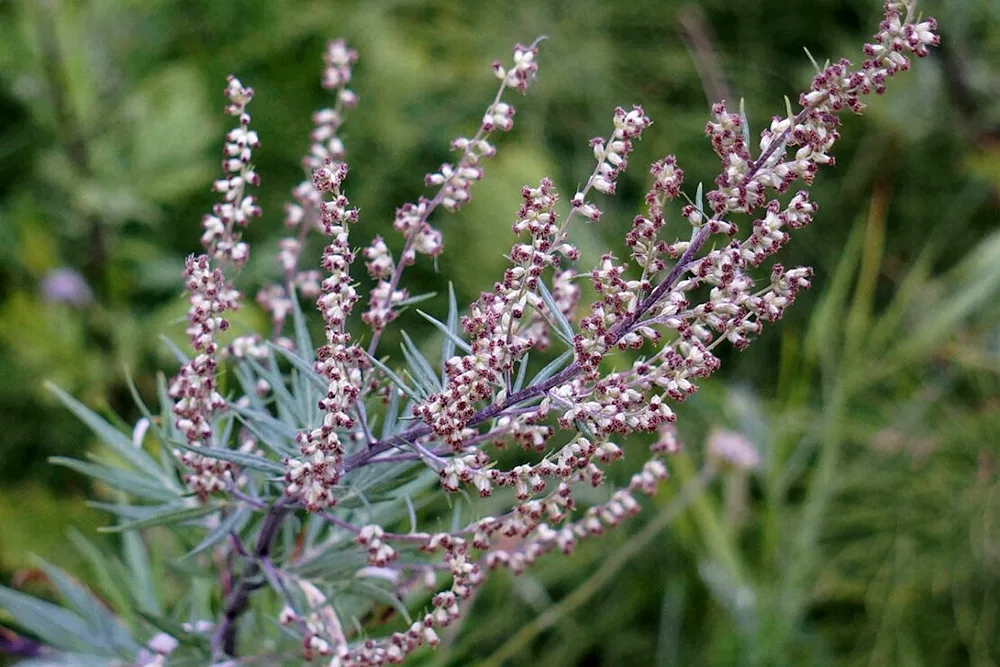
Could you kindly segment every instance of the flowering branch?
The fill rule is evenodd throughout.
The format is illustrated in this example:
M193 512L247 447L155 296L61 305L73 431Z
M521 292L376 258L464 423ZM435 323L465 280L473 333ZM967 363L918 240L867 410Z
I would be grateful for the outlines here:
M504 567L517 575L554 550L569 555L580 540L601 535L637 512L668 475L666 458L680 449L674 409L721 365L713 351L726 342L741 350L810 286L811 268L766 264L817 212L806 191L822 165L831 165L842 111L863 112L865 95L884 92L887 81L938 44L934 20L919 20L909 0L885 2L884 18L860 68L843 59L820 70L793 110L773 118L753 147L745 115L716 103L705 131L721 163L714 190L678 206L687 231L671 243L665 239L670 207L683 194L684 172L673 155L654 162L644 208L626 233L627 261L606 253L589 272L579 272L571 222L601 222L600 196L613 196L635 146L653 122L640 107L614 109L610 133L591 141L595 166L560 220L558 187L549 177L522 189L505 274L460 317L453 295L446 324L429 317L445 335L441 376L405 336L406 372L375 356L383 333L408 295L401 282L405 266L443 251L443 235L428 222L438 207L453 212L470 199L472 184L483 178L482 160L494 155L493 133L512 130L514 108L502 98L509 87L525 92L537 72L537 44L515 47L512 66L493 65L501 84L474 136L451 143L459 158L424 178L437 193L397 208L393 227L404 237L398 261L378 236L361 252L375 285L361 319L371 334L365 350L346 325L361 295L350 273L356 257L350 238L361 218L344 191L348 168L339 134L344 114L358 99L348 87L357 53L338 40L326 46L323 86L337 95L334 108L317 111L306 168L312 178L295 189L285 222L298 233L280 244L279 260L284 284L264 288L257 300L272 317L271 344L258 335L241 337L222 350L217 337L242 299L225 274L244 265L250 253L239 231L261 211L247 189L260 182L250 160L259 143L246 110L254 91L229 77L226 113L239 119L223 150L224 177L213 184L222 199L203 220L205 253L187 260L188 336L195 353L168 386L175 419L159 435L176 443L186 485L201 504L180 495L172 467L162 470L141 448L143 428L118 452L139 470L117 479L146 501L124 527L199 524L210 531L194 552L217 545L212 563L223 589L218 621L196 620L184 631L203 635L215 661L236 655L240 626L255 590L269 585L283 606L276 645L290 648L291 637L304 659L328 658L331 667L363 667L400 662L420 647L438 645L440 629L454 623L492 570ZM374 604L343 592L358 579L385 587L408 626L386 637L359 637ZM654 433L646 460L627 483L584 506L580 488L604 488L606 469L624 456L628 435ZM502 497L488 514L457 515L449 529L426 530L438 518L423 505L441 493ZM294 344L281 336L285 319L297 306L296 293L316 299L326 338L313 356L302 334ZM707 455L710 471L754 468L760 459L744 438L715 438ZM300 270L302 245L313 228L327 238L319 270ZM179 641L158 636L146 643L139 664L163 664ZM563 354L526 382L530 352L565 345ZM238 397L221 395L215 374L226 357L233 361ZM644 354L626 368L615 368L609 358L616 349ZM597 296L581 309L579 280L589 279ZM492 448L520 447L520 456L493 457ZM430 606L412 618L407 615L416 597ZM229 497L225 505L209 502L215 494Z

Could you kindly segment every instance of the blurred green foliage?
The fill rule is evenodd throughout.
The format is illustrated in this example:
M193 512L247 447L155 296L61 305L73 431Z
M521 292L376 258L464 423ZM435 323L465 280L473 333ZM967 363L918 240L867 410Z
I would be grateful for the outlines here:
M542 33L541 71L470 204L456 216L437 219L447 243L437 271L424 261L406 273L410 292L438 291L451 280L465 304L500 275L521 185L551 175L566 198L592 168L588 138L606 133L614 106L641 103L655 122L600 224L577 228L584 267L608 250L618 252L648 181L643 164L676 152L690 184L712 181L719 168L703 136L709 100L744 98L755 130L807 84L813 70L801 47L819 59L857 56L880 14L871 0L707 0L692 3L561 1L487 3L394 1L25 0L0 3L0 372L0 573L31 565L30 551L63 565L75 563L63 540L66 524L91 525L104 519L81 511L85 485L76 474L44 464L50 454L80 455L92 444L85 428L41 390L48 378L91 405L136 417L124 380L130 374L145 397L155 394L155 370L174 366L158 336L181 339L181 261L198 248L199 218L208 208L226 121L221 113L223 77L232 71L258 92L251 109L263 146L256 152L265 217L247 232L255 253L239 284L249 294L273 276L282 205L299 179L312 111L328 103L318 84L323 43L340 35L361 52L354 85L362 100L345 125L351 199L362 211L362 229L390 240L393 209L422 193L422 175L447 159L449 139L472 131L495 85L489 64ZM1000 521L998 372L1000 368L1000 242L996 228L1000 166L1000 8L989 0L927 1L921 7L941 22L943 50L895 81L863 118L846 118L835 168L822 171L812 192L821 209L814 226L796 234L782 261L816 266L815 289L744 354L726 353L723 371L679 412L688 453L678 460L661 508L697 467L705 434L714 425L741 430L759 446L764 464L743 486L723 479L647 546L621 559L620 570L583 583L630 544L657 508L565 561L552 557L523 578L492 580L463 626L428 663L468 664L494 656L493 664L816 665L990 665L1000 663ZM95 297L84 307L46 302L39 285L51 271L65 267L81 273ZM417 340L432 340L434 329L407 313L400 322ZM249 305L235 328L260 326L264 318Z

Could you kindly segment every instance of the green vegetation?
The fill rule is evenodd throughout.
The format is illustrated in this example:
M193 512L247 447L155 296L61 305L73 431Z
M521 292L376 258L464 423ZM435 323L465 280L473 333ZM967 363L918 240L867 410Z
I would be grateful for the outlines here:
M449 140L475 126L494 87L489 63L544 33L539 80L518 104L517 125L486 166L487 180L459 215L440 219L447 247L438 267L419 261L408 274L411 292L437 291L423 311L443 313L449 281L465 304L500 276L521 186L549 174L566 193L591 172L589 138L606 132L615 105L642 104L654 122L600 223L580 228L584 267L609 249L623 255L622 238L648 184L643 165L675 152L690 184L712 181L719 168L703 133L710 94L744 99L755 132L809 81L813 71L803 46L818 60L855 54L880 11L872 0L707 0L698 3L610 2L313 1L24 0L0 4L0 341L0 582L23 581L40 558L73 571L110 602L119 594L115 578L144 570L160 573L153 600L169 598L170 579L185 574L152 545L125 544L130 561L100 572L73 526L95 544L94 526L112 523L109 515L86 509L84 497L116 498L113 488L91 488L77 472L45 463L49 456L104 456L89 431L42 386L49 379L97 411L139 418L126 378L154 405L157 369L173 372L175 362L159 336L183 340L182 261L197 245L227 121L221 113L223 77L231 71L257 90L253 110L264 217L247 230L254 256L239 279L247 294L273 277L283 204L300 178L312 110L328 103L317 82L324 41L342 35L360 54L354 86L362 101L344 125L352 202L362 210L355 243L378 233L390 237L394 207L422 193L423 175L447 159ZM835 167L821 171L811 197L821 206L814 225L796 234L781 261L816 267L815 287L745 352L726 352L722 371L677 412L685 448L655 504L604 539L583 545L571 560L549 559L519 578L498 575L474 601L474 611L425 664L562 665L996 665L1000 660L1000 200L1000 7L988 0L927 0L920 6L941 25L943 48L872 104L864 119L846 121ZM705 438L713 427L739 430L758 446L763 466L745 479L724 473L679 515L671 498L702 466ZM89 306L49 303L40 286L51 270L78 270L94 295ZM411 339L431 349L442 334L411 309L401 319ZM263 328L266 317L248 306L232 329ZM36 575L27 590L52 597L55 591ZM385 334L388 348L401 342L398 327Z

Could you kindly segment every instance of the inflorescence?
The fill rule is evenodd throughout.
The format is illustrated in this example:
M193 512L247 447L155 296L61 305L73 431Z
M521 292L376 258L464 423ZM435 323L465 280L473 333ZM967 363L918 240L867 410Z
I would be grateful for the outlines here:
M689 235L667 241L668 207L683 194L684 173L673 155L651 165L652 183L626 237L628 259L605 254L591 271L579 272L571 225L602 220L599 196L613 195L635 144L653 123L641 107L615 109L609 135L591 141L596 167L560 217L560 195L550 178L523 188L505 273L461 318L457 353L446 361L440 390L423 397L389 437L377 440L368 428L370 406L400 398L401 390L376 356L382 332L396 319L408 295L401 274L421 256L434 257L443 251L443 235L429 220L438 209L454 213L470 200L473 185L484 178L484 161L496 154L496 133L512 131L516 108L505 98L508 91L526 92L537 71L538 44L515 47L512 65L493 64L500 85L475 134L451 142L457 157L424 178L433 194L397 208L393 227L401 239L374 238L360 253L374 285L360 318L367 328L363 347L348 330L348 319L361 297L350 272L356 256L349 238L361 218L343 190L348 171L339 129L359 99L348 87L358 55L341 41L329 43L322 83L335 94L335 106L315 112L311 147L303 165L311 177L295 188L284 219L293 235L281 242L278 256L283 282L263 289L256 300L272 316L274 344L291 347L282 334L295 297L314 299L325 326L325 344L317 350L313 368L328 388L318 403L322 419L297 434L298 455L284 459L282 507L317 514L354 536L370 567L391 572L420 571L429 585L446 584L409 628L381 639L347 638L323 593L311 587L309 613L286 607L280 622L302 635L305 657L328 656L333 666L397 664L420 646L438 644L438 630L459 618L462 602L498 567L519 573L548 552L571 553L579 539L600 534L641 509L640 496L654 493L668 472L663 458L678 450L673 406L689 397L720 365L714 349L725 341L743 350L767 323L775 322L810 283L812 269L768 263L798 229L810 224L818 209L806 190L822 165L832 165L842 111L863 112L865 95L884 92L886 81L938 43L933 19L916 20L911 2L886 2L885 16L859 68L844 59L823 68L798 100L799 111L773 117L754 146L744 115L716 103L706 130L722 170L703 202L684 199L677 207ZM246 110L254 91L229 78L226 111L240 123L227 136L222 177L214 186L223 199L203 221L205 254L187 259L185 274L190 304L187 333L195 352L170 385L177 426L188 442L178 457L189 470L184 481L202 498L240 486L238 465L198 454L198 448L223 447L212 418L228 406L215 380L222 356L266 358L263 337L242 337L220 351L218 337L243 296L228 283L223 270L243 266L250 252L238 233L260 210L247 188L260 182L250 162L259 142ZM335 514L345 475L355 469L408 458L435 469L444 492L490 496L498 489L511 488L512 505L452 532L390 532L385 525L354 525ZM579 508L575 493L581 485L601 487L607 465L623 457L625 437L637 432L656 433L648 460L631 481L600 504ZM525 387L514 379L528 351L554 346L557 338L572 354L563 367ZM326 237L320 272L299 267L309 232ZM756 454L731 444L712 454L740 466L756 465ZM524 451L523 463L504 470L489 450L513 444ZM608 354L629 348L645 354L628 368L611 369ZM590 280L597 298L581 309L579 281ZM735 218L749 220L743 233Z

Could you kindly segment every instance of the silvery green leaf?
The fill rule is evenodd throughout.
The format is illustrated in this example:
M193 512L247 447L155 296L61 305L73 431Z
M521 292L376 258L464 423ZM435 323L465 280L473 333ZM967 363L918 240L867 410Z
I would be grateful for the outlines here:
M173 438L172 420L168 414L165 418L162 410L159 418L152 413L142 400L130 374L127 378L128 388L136 404L147 421L154 434L161 443ZM158 447L160 463L162 474L156 477L165 486L180 495L186 491L178 482L175 473L179 465L174 455L172 447ZM158 393L161 397L166 395L166 380L162 373L157 373L157 379Z
M412 623L408 608L405 605L394 592L388 590L378 583L384 584L389 583L377 577L365 576L358 576L356 573L355 578L351 583L351 586L359 588L364 591L368 598L380 603L393 607L407 625Z
M572 342L574 334L573 327L558 307L543 280L539 280L538 283L539 292L549 312L549 315L554 326L552 330L566 343L572 346Z
M106 645L120 655L131 657L140 648L117 617L109 610L107 606L84 587L61 570L40 559L39 565L50 582L54 585L65 602L93 627L102 644Z
M126 384L135 404L139 409L142 415L147 419L154 434L160 439L164 439L164 434L159 422L146 405L142 399L135 384L131 373L126 373Z
M245 453L230 449L218 447L193 447L184 443L174 443L177 447L201 456L226 461L242 467L272 474L284 474L284 466L278 463L257 455Z
M176 425L173 413L173 402L169 395L168 383L165 374L157 372L157 393L160 404L160 416L159 425L167 440L176 440L182 438ZM180 465L173 453L172 448L162 446L158 448L160 452L160 458L164 470L178 470Z
M140 470L154 477L162 477L163 473L156 461L143 450L135 447L132 443L131 438L112 426L104 419L51 382L46 382L46 387L56 395L59 400L97 435L105 445L111 448L114 452Z
M153 613L160 613L160 607L154 586L154 578L151 571L149 555L141 535L137 532L129 531L122 536L124 558L130 572L133 596L141 605L141 607Z
M423 398L418 392L411 388L397 375L383 363L370 354L368 356L373 365L385 374L394 384L410 398L419 403L423 403Z
M156 479L120 468L116 468L96 463L89 463L75 459L55 456L48 459L49 463L66 467L103 482L116 489L138 497L165 502L176 500L181 494L166 487Z
M109 512L119 517L129 520L138 520L150 518L162 510L163 505L136 505L121 503L108 503L97 501L86 501L86 506L96 509Z
M248 364L244 361L235 366L234 373L240 385L242 392L242 397L252 409L261 410L267 409L264 401L258 393L256 384L257 380Z
M515 392L518 391L523 387L523 383L525 378L530 354L526 353L519 361L519 365L518 372L511 390Z
M257 440L259 444L270 450L279 457L292 456L297 456L299 452L296 448L286 445L287 442L294 442L297 431L281 420L276 419L269 414L243 408L234 407L237 419L246 427Z
M396 303L395 306L400 308L405 307L426 301L435 297L437 295L436 291L414 296L402 300Z
M395 433L396 425L398 421L399 413L399 392L391 389L390 394L390 401L385 413L380 439L386 439Z
M751 145L750 128L745 108L745 102L744 98L740 98L740 107L739 107L742 126L741 128L742 132L742 138L748 151Z
M567 350L558 357L545 366L544 368L535 375L528 386L533 386L541 383L553 376L558 372L574 357L574 350Z
M703 183L699 182L696 192L695 203L695 208L704 215L703 198Z
M218 526L207 534L205 538L195 547L182 557L189 558L200 553L225 539L231 531L238 534L242 529L252 514L251 507L242 504L239 508L232 512L220 521Z
M305 317L298 300L296 290L290 290L289 297L292 303L292 314L297 353L301 358L306 359L313 356L316 348L312 343Z
M327 527L328 524L324 518L316 514L311 514L306 521L306 533L303 548L307 550L311 549L316 543L318 539Z
M188 363L189 359L188 355L179 348L174 342L164 335L161 334L159 338L164 345L177 361L181 365Z
M459 316L457 300L453 284L449 282L449 288L448 301L449 309L447 319L447 331L457 337L458 335ZM454 355L454 345L449 344L446 340L444 348L444 352L441 362L443 371L445 362Z
M112 572L113 562L77 530L72 527L68 532L67 537L77 551L88 563L90 570L89 580L94 583L102 597L107 600L111 607L122 613L128 612L131 608L129 598L119 585L124 579L116 572Z
M366 566L366 558L362 551L356 548L351 535L345 535L342 548L325 548L311 559L300 561L290 565L285 568L302 578L310 580L319 579L326 581L332 581L345 580L353 577L354 573Z
M213 426L213 431L217 432L221 429L221 433L217 435L214 439L218 446L224 447L227 443L231 442L234 419L230 413L224 412L220 418L216 420Z
M225 505L217 504L206 504L192 507L184 506L160 506L156 514L147 518L128 522L112 526L98 528L99 532L121 532L138 530L156 526L177 524L196 520L220 510Z
M290 351L269 341L268 346L286 359L321 392L326 393L328 386L328 382L315 371L312 363Z
M87 621L71 611L0 585L0 608L4 609L23 626L29 629L47 644L59 650L74 652L83 650L97 655L109 657L114 656L114 650L104 641L96 636L93 629Z
M432 316L417 308L416 312L438 329L445 334L445 342L442 355L442 364L454 355L454 350L456 346L467 354L471 353L472 349L470 345L465 341L454 331L447 325L441 322Z
M441 390L440 382L432 367L405 331L401 331L403 342L401 348L405 358L417 381L426 394L431 394Z
M822 71L820 67L808 48L804 47L802 48L806 54L808 59L812 65L817 74L818 74Z
M298 424L304 424L306 419L301 401L292 396L285 384L284 379L277 370L275 363L274 368L266 368L255 360L248 360L248 364L252 367L258 376L266 380L270 386L272 393L280 408L290 415ZM252 380L249 388L245 390L248 395L256 394L256 381Z

